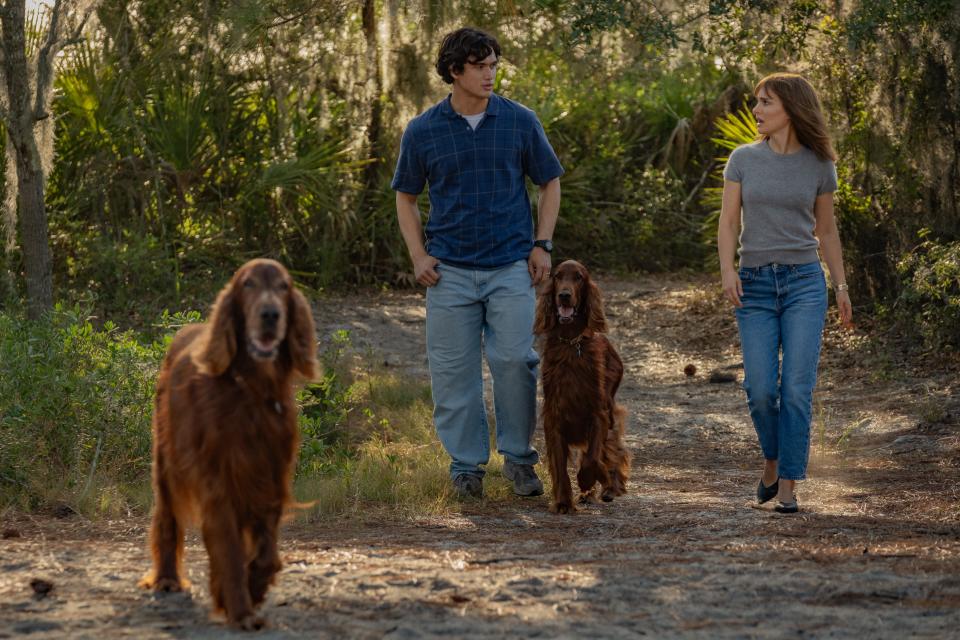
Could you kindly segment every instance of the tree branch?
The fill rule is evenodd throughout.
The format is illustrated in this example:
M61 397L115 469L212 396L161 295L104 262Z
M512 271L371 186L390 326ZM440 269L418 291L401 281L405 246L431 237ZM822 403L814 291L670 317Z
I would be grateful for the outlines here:
M64 39L61 35L63 15L66 10L63 0L56 0L52 13L47 39L38 55L37 68L37 84L33 119L40 121L50 116L47 112L48 102L52 93L53 71L54 59L59 51L69 44L73 44L82 40L80 36L86 23L96 6L96 2L91 2L87 7L82 18L73 32L68 38Z
M56 54L61 15L63 8L62 0L56 0L53 8L46 41L38 54L37 67L37 78L36 95L34 111L34 120L41 120L47 117L46 108L47 96L51 89L53 78L53 66L52 59Z

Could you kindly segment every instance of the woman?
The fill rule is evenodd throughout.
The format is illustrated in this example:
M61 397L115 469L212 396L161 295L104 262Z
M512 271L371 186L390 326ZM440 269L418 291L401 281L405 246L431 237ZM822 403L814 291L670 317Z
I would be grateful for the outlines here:
M750 412L765 459L764 471L757 487L757 499L761 504L777 497L776 512L795 513L800 509L794 492L796 482L805 478L809 447L812 400L827 305L826 282L820 262L821 253L834 286L842 324L850 327L852 310L844 274L841 246L834 216L833 194L837 186L835 155L828 136L820 102L812 86L798 74L776 73L763 78L755 89L758 141L734 149L726 165L718 239L723 292L736 308L745 371L744 382ZM739 231L739 270L733 264Z

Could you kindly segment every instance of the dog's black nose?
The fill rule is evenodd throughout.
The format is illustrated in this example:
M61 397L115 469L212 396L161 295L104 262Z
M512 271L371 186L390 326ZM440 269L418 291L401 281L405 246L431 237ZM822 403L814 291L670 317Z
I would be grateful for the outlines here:
M261 320L265 328L271 328L275 327L279 319L280 315L279 309L272 306L270 306L263 309L260 314Z
M567 306L571 300L571 292L561 292L558 296L560 302Z

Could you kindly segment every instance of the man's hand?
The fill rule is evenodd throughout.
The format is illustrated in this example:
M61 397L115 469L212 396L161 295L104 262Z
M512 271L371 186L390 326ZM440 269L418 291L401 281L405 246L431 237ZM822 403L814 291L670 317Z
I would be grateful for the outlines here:
M436 285L439 280L440 276L434 267L438 264L439 260L428 254L424 254L423 256L413 259L414 273L417 282L422 285L428 287Z
M552 264L550 254L539 247L534 247L528 258L528 270L530 274L532 286L536 286L548 278L550 274Z

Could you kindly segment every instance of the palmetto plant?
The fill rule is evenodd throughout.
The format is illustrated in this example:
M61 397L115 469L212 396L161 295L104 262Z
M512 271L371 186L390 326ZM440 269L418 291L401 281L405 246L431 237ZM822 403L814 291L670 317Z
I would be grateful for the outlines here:
M757 123L750 109L744 104L736 112L724 114L715 121L717 134L710 139L719 147L729 152L742 145L754 142L758 137ZM729 158L729 153L716 158L717 166L713 176L720 186L706 187L700 201L702 206L710 212L704 220L702 232L704 243L712 245L716 243L716 233L721 208L723 171ZM711 251L711 264L716 267L716 253Z
M726 114L718 118L715 122L717 133L711 140L720 148L731 151L742 145L754 142L758 136L757 124L752 112L744 105L735 112ZM702 205L719 214L722 192L722 186L704 188L704 194L700 201ZM722 183L723 177L723 171L729 158L729 153L716 158L718 164L713 176ZM716 222L716 218L712 218L706 222Z
M165 254L161 259L178 261L200 253L221 263L248 254L284 256L297 270L317 270L322 243L346 252L355 234L356 175L366 162L357 158L338 119L321 118L321 101L317 95L278 95L249 73L230 71L215 59L204 68L175 54L143 60L141 68L125 69L131 63L112 52L85 45L66 61L59 82L59 162L52 181L61 254L74 256L79 267L90 260L89 247L99 241L123 243L153 239L152 244ZM277 118L281 110L290 117Z

